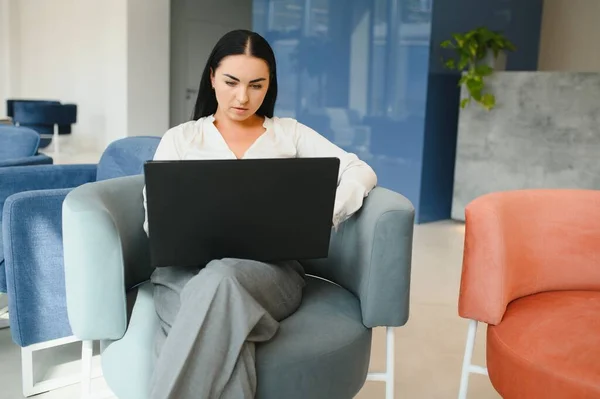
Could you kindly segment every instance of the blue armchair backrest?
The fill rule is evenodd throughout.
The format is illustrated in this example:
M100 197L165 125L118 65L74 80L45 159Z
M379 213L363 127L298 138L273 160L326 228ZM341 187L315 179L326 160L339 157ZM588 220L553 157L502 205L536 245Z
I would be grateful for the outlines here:
M19 124L38 125L66 125L76 123L77 107L73 104L67 104L40 102L31 102L15 101L12 106L13 110L13 120Z
M22 127L18 127L7 125L0 125L0 161L5 160L31 156L35 155L37 153L40 140L40 136L34 131L28 128Z
M10 99L6 101L6 115L12 118L14 117L14 104L17 102L26 102L40 104L60 104L60 102L56 100L37 100L17 99Z
M97 181L120 177L134 175L143 174L143 166L146 161L152 160L161 138L153 136L140 136L136 137L130 137L118 140L111 143L104 152L98 165L97 176Z

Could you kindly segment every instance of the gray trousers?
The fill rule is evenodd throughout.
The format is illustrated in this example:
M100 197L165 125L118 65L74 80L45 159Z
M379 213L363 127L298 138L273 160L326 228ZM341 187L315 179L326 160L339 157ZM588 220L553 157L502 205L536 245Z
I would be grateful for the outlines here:
M150 392L150 399L249 399L255 396L257 384L255 365L255 343L267 341L274 336L278 328L278 322L295 312L301 303L305 277L302 266L294 261L273 264L237 259L224 259L210 262L206 267L172 267L155 269L151 279L154 284L154 301L161 326L156 336L155 349L156 360Z

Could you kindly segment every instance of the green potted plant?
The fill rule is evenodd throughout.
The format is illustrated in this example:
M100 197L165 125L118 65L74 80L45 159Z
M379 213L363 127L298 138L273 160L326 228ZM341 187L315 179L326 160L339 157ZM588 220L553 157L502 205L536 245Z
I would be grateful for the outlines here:
M469 95L461 101L461 108L465 108L473 99L489 112L497 103L494 94L484 92L485 87L484 78L492 74L494 69L489 61L492 54L495 61L502 52L515 51L516 47L500 32L492 31L484 27L479 27L470 31L452 34L452 39L441 42L441 47L445 49L452 49L456 54L456 58L446 60L444 64L446 68L463 72L462 76L459 82L459 86L465 86Z

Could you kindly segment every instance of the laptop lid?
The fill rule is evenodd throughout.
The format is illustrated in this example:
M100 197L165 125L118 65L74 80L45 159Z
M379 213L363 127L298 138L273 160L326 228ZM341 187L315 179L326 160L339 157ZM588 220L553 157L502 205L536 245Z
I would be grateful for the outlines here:
M203 266L213 259L236 258L264 261L298 260L328 257L335 197L339 170L339 158L293 158L284 159L210 160L176 161L150 161L145 164L145 173L151 260L153 267L182 266L190 265Z

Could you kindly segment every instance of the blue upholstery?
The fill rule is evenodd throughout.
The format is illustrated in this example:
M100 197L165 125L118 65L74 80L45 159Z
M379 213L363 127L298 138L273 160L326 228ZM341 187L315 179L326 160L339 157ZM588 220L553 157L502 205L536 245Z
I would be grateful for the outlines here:
M61 104L60 102L51 100L7 100L7 114L12 118L14 123L23 126L28 127L40 134L51 135L54 131L54 125L58 125L59 130L59 134L64 134L71 133L71 125L76 123L77 115L77 106L74 104ZM43 148L49 145L52 140L49 138L42 138L40 142L40 147Z
M11 333L14 341L23 346L59 338L71 335L71 330L67 318L66 310L60 299L64 297L64 279L63 270L57 266L62 263L61 215L60 211L63 200L70 189L28 191L13 195L5 203L3 224L6 271L7 292L9 299L9 310L11 322Z
M71 124L76 122L77 116L77 106L74 104L63 104L66 106L63 114L66 119L67 124L63 124L59 123L59 134L67 134L71 133ZM42 104L56 104L60 105L61 103L55 100L39 100L17 99L10 99L6 101L7 116L8 116L14 119L14 104L17 102L31 103ZM47 129L47 127L39 126L40 129ZM49 134L53 133L51 130Z
M53 159L45 154L39 154L29 157L24 157L6 160L4 161L0 161L0 168L4 167L17 166L42 165L48 165L53 164Z
M22 127L17 127L9 125L0 125L0 167L42 164L51 164L53 159L43 154L38 154L38 148L40 141L39 135L34 131L30 129Z
M119 142L119 145L109 145L103 154L98 165L97 178L98 181L118 177L143 174L143 166L145 161L153 158L160 138L154 137L135 137Z
M11 125L0 125L0 160L4 160L13 158L17 158L31 156L37 154L39 142L39 135L30 129L10 126Z
M37 192L36 190L48 190L74 187L95 180L97 165L43 165L39 166L17 167L0 169L0 208L6 212L0 212L0 222L3 226L5 241L4 245L9 245L13 243L8 241L8 224L13 223L18 227L20 222L30 216L26 204L29 198L14 196L20 193ZM18 252L14 262L14 268L20 267L27 268L27 262L22 262L24 258L21 253L28 255L26 247L13 246ZM3 255L0 265L0 292L7 292L6 273L5 269L6 263ZM43 211L49 214L60 213L60 206L54 206L47 204ZM5 207L5 202L12 198L12 203L17 205L17 208L12 209ZM15 242L20 239L27 239L28 235L13 235ZM5 215L14 216L10 221L5 220ZM49 245L53 242L48 238L44 243ZM9 250L3 250L4 254L8 254ZM20 208L22 214L17 213ZM57 241L56 245L63 245Z
M76 106L73 104L47 103L16 101L13 105L13 120L21 124L36 125L42 126L45 125L68 125L76 122Z
M96 180L101 170L105 177L121 172L125 175L139 173L144 161L152 158L160 140L160 137L132 137L113 142L106 150L98 165L49 165L0 169L0 206L3 205L2 222L4 257L4 268L0 267L0 291L8 292L13 339L20 347L72 335L66 311L63 263L62 218L62 204L65 197L73 188Z
M324 260L304 263L307 271L322 278L309 278L301 307L296 313L281 323L281 329L273 340L257 347L258 399L277 398L346 399L354 396L364 383L369 365L372 326L404 326L408 318L414 207L405 197L382 188L376 188L370 194L361 210L332 234L329 258ZM153 336L158 324L152 300L151 284L147 282L151 272L147 237L142 228L144 217L142 198L143 176L132 176L82 185L69 193L63 204L64 257L68 315L74 334L83 340L101 340L105 349L102 356L103 371L107 383L120 399L140 399L148 397L147 390L152 369Z
M25 102L41 104L60 104L60 102L56 100L44 100L22 99L8 99L6 102L6 113L8 117L14 118L14 104L17 102Z

